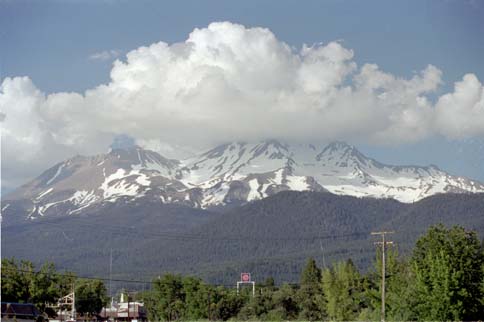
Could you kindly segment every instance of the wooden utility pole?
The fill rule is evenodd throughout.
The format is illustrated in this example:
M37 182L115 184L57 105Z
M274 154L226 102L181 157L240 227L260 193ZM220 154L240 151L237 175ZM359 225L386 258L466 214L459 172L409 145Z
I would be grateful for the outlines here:
M109 275L109 290L110 304L111 309L113 304L112 289L112 247L110 250L110 258Z
M211 292L209 288L208 293L208 310L207 314L208 316L208 320L211 321Z
M76 304L75 293L75 285L73 282L72 287L72 291L73 289L72 296L72 308L71 310L72 318L75 322L77 320L76 311L75 302Z
M371 232L371 235L381 235L383 241L379 242L375 242L375 245L381 245L382 249L382 271L381 292L381 321L384 322L385 320L385 273L386 275L385 268L386 264L385 263L385 253L386 245L390 245L394 243L391 241L386 241L385 239L385 235L388 234L392 234L395 232L391 231L383 231L379 232Z

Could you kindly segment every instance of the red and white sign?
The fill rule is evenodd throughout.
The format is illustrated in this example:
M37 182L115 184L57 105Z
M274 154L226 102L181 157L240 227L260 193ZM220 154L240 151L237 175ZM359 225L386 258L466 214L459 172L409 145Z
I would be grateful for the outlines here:
M244 282L251 282L251 278L250 273L241 273L241 281Z

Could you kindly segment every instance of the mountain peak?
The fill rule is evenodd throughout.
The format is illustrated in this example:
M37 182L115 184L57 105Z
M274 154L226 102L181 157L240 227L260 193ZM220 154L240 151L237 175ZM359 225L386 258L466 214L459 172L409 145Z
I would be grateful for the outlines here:
M287 150L288 145L278 140L274 139L269 139L262 141L265 144L269 146L273 146L273 147Z
M15 198L30 201L27 212L31 218L49 213L76 213L88 207L102 207L103 203L147 197L162 203L179 203L196 207L207 207L223 205L235 202L242 203L263 198L285 190L312 191L328 191L336 194L363 197L392 198L405 202L413 202L434 194L450 192L484 192L484 185L478 182L448 174L433 166L425 167L385 165L363 155L353 146L341 141L332 142L323 148L308 144L288 144L275 139L249 143L243 142L226 143L195 157L181 161L165 158L156 152L131 144L114 146L109 153L92 157L82 157L72 158L49 169L36 179L21 188Z
M328 150L329 149L334 150L342 150L346 151L349 150L353 150L357 149L353 146L343 141L334 141L327 145Z
M353 146L344 142L340 141L336 141L329 144L316 156L316 160L320 161L326 158L328 158L332 160L337 159L343 161L343 160L347 161L351 159L360 163L367 163L368 158L365 156L358 150Z

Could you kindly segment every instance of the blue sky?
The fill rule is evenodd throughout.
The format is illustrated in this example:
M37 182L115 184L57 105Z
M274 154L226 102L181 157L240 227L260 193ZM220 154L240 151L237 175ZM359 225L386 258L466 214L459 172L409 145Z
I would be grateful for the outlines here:
M0 0L0 75L2 79L6 77L28 76L39 90L46 94L61 92L82 92L110 81L110 73L115 55L122 59L124 54L139 47L162 41L170 44L185 41L194 28L205 28L213 21L228 21L250 27L267 27L279 40L299 49L304 44L327 43L337 41L355 53L353 59L359 67L366 63L376 63L380 69L397 77L410 78L431 63L442 71L442 85L427 96L433 101L443 94L453 90L454 82L460 81L466 73L473 73L482 83L484 79L484 2L476 1L240 1L174 1L170 2L114 0L98 1L20 1ZM356 144L363 152L381 161L397 164L436 164L451 173L470 176L484 181L484 140L482 134L461 138L446 138L438 134L414 142L382 146L363 143ZM111 53L113 57L103 60L92 57L103 52Z
M94 1L69 0L65 1L4 1L0 3L0 21L2 61L2 76L29 75L41 89L47 92L64 91L81 91L108 81L111 61L95 62L88 60L89 55L105 50L116 49L126 51L162 40L169 43L183 41L195 27L203 27L214 21L230 21L246 25L267 27L276 34L278 38L294 46L339 40L343 40L345 45L355 50L357 63L375 62L385 70L405 77L431 63L442 69L447 87L466 72L473 72L482 79L484 75L484 39L484 3L476 1L305 1L301 3L296 1L180 1L171 2L118 0Z

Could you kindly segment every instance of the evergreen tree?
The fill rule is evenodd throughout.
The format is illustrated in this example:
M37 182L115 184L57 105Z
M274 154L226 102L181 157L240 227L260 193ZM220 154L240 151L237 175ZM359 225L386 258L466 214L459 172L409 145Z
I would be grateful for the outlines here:
M266 286L262 285L262 287L258 289L255 296L251 296L249 301L247 303L241 310L238 317L243 320L270 320L269 314L274 308L274 302L273 298L275 286L272 279L272 286ZM271 281L269 281L269 285L271 285Z
M408 261L398 259L398 253L393 247L387 250L386 271L386 315L387 319L396 320L415 320L417 317L414 312L414 308L416 304L415 293L415 276L408 262ZM381 305L380 301L381 297L380 295L378 303ZM379 265L381 268L381 260L379 260Z
M326 311L330 319L339 320L354 320L358 315L362 298L361 279L360 275L353 263L349 259L348 261L335 263L331 269L324 270L322 277L322 281L326 305Z
M244 304L244 297L238 296L234 290L226 289L222 287L217 288L216 297L217 295L217 301L214 310L213 319L225 321L233 317L237 316Z
M271 312L269 312L269 316L275 319L286 320L292 320L297 318L299 314L299 309L296 294L296 289L288 284L283 284L278 290L274 292L273 296L273 300L274 306Z
M265 289L269 289L274 290L275 288L275 281L273 277L271 276L270 276L263 282L261 286L265 288Z
M297 297L300 308L300 317L312 321L320 320L324 317L323 310L323 300L321 284L321 271L317 266L315 261L313 258L309 258L305 267L301 275L300 288L298 291Z
M448 264L449 260L449 255L441 251L437 254L433 254L430 250L423 263L427 266L427 270L422 270L416 267L416 286L419 302L416 307L417 311L419 317L424 319L447 320L459 320L464 307L462 302L453 303L453 298L452 293L459 289L459 273L451 268Z
M386 298L385 302L386 306L386 318L393 320L413 320L417 317L414 312L415 298L414 275L407 261L399 260L397 250L392 247L386 248L386 273L385 280ZM381 294L382 250L378 248L374 268L374 270L369 273L368 278L364 280L363 286L365 298L363 300L363 315L360 316L361 319L379 319L381 315Z

